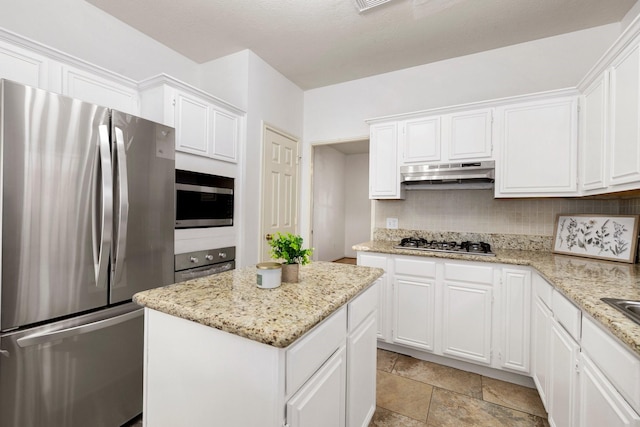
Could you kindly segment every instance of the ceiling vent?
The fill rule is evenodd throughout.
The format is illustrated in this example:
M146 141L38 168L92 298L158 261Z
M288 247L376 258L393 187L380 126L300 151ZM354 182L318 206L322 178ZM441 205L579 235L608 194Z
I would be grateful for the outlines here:
M357 7L360 13L364 12L372 8L382 5L391 1L393 0L355 0L356 7Z

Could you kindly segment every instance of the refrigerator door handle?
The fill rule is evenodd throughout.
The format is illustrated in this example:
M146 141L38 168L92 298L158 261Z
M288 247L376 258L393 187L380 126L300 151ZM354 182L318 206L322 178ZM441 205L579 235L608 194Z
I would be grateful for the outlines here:
M107 283L108 267L112 228L113 194L113 189L111 160L108 125L100 125L98 130L99 132L99 149L101 177L102 210L100 214L100 241L97 248L94 243L94 258L96 287L105 287ZM97 240L94 234L94 242Z
M119 184L118 188L119 194L119 217L117 229L117 236L116 249L114 253L115 263L114 269L115 277L115 284L119 284L123 270L123 264L126 257L126 247L128 223L129 204L128 191L128 177L127 172L126 149L122 129L115 127L116 150L117 156L118 178Z
M142 316L145 310L141 308L118 316L97 321L73 327L55 331L39 333L37 333L16 339L17 345L23 348L63 339L68 337L75 336L95 331L120 324L129 320Z

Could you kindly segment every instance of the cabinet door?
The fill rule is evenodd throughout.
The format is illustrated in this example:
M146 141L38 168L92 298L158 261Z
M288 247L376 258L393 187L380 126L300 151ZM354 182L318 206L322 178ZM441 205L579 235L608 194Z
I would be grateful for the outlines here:
M581 158L582 172L581 189L585 191L603 189L607 186L605 179L605 166L607 162L607 154L606 150L607 136L608 90L608 72L604 74L587 89L582 97L581 110L582 119Z
M177 91L175 99L175 109L176 118L175 122L176 134L176 150L199 155L210 156L209 135L209 117L210 111L208 103L183 93Z
M549 420L552 427L573 426L576 422L576 399L578 375L577 373L578 365L579 346L563 328L552 318L550 331L549 388L548 392L549 402Z
M376 333L376 323L375 314L372 314L353 332L348 336L347 345L347 361L348 365L347 392L347 427L367 427L375 411L376 401L376 367L377 357L376 348L377 344Z
M446 117L447 131L443 139L448 140L448 160L484 159L492 157L492 109L484 109L474 111L455 113Z
M139 114L139 106L137 89L133 88L134 82L129 86L96 75L85 71L64 65L62 75L62 94L85 101L135 115Z
M429 117L405 121L403 125L403 164L415 163L429 161L439 161L441 158L441 125L439 116Z
M435 295L435 279L430 279L396 276L393 283L394 319L392 328L393 334L393 342L425 350L434 351Z
M640 426L640 417L628 404L589 358L584 353L580 353L580 369L579 414L578 418L580 427L599 427L604 426L611 427Z
M528 374L530 370L530 331L531 283L531 272L527 270L504 268L502 271L501 304L503 339L502 350L500 356L502 367L508 369Z
M623 184L633 182L640 181L640 123L638 118L640 114L640 46L636 45L623 53L613 64L610 70L611 98L611 130L610 169L609 173L611 185Z
M7 79L23 84L42 89L49 89L48 84L48 76L49 62L46 58L4 42L0 42L0 78Z
M388 315L390 307L389 305L390 297L388 296L389 290L387 283L388 283L388 275L386 273L376 280L376 284L378 295L377 316L377 335L378 339L385 340L389 339L389 332ZM382 255L367 253L361 253L359 252L357 256L357 265L380 268L386 271L388 268L388 258L386 255Z
M496 170L496 197L539 196L565 196L577 194L577 98L569 97L507 106L497 109L497 115L499 120L498 135L501 155Z
M544 406L547 411L549 411L549 386L550 354L551 320L552 314L550 310L540 298L534 297L532 312L532 377Z
M228 112L214 109L212 112L213 120L212 130L213 134L212 138L211 157L220 160L236 163L238 159L237 158L239 135L239 117Z
M398 128L396 123L389 123L372 125L370 129L370 169L369 174L370 186L369 195L371 199L397 199L401 198L400 187L400 179L398 165Z
M345 414L346 359L344 344L340 349L335 352L329 359L301 388L286 404L288 427L325 427L329 426L344 427L346 419Z
M475 362L489 365L491 362L492 288L486 285L445 281L443 289L443 311L442 328L443 354L469 360Z

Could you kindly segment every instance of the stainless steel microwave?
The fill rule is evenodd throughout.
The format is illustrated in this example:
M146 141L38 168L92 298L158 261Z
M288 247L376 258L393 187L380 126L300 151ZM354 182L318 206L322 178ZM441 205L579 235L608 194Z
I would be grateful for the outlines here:
M234 207L234 179L220 176L182 170L176 170L175 197L176 201L176 217L175 228L221 227L233 225Z

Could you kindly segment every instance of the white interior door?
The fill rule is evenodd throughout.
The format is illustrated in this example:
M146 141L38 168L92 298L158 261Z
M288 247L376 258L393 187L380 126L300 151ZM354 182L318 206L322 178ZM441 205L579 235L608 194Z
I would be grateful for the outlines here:
M270 259L267 236L272 235L277 232L288 233L297 233L298 181L298 141L293 137L265 126L264 133L262 196L262 241L261 260L266 261Z

